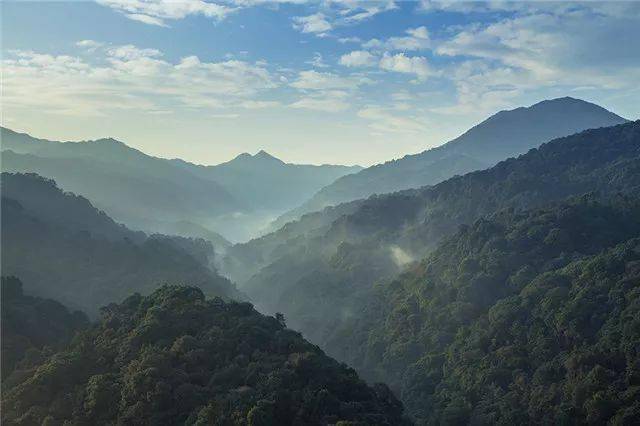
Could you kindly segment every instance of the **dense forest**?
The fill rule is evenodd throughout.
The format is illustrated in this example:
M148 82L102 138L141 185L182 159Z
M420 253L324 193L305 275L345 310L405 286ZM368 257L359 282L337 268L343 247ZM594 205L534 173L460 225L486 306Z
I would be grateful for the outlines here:
M148 236L140 232L134 232L116 223L82 197L62 192L53 181L31 174L27 175L2 173L2 251L1 255L3 274L18 276L23 282L26 290L31 294L54 299L73 309L79 309L94 316L103 305L120 300L136 291L147 294L163 283L187 283L201 287L208 295L242 299L243 297L229 280L220 276L208 265L213 263L214 250L207 241L157 235Z
M504 161L490 169L452 178L438 185L376 197L355 204L355 209L333 218L329 225L318 219L312 221L320 226L297 232L289 233L287 227L271 235L230 249L227 256L253 270L254 275L244 281L238 278L249 275L229 275L259 308L267 312L284 312L292 326L333 354L332 339L337 330L363 307L375 283L393 277L409 264L429 254L441 240L455 233L460 225L473 223L478 219L509 208L524 210L560 201L568 197L592 192L602 197L618 193L637 196L640 189L640 121L612 127L592 130L552 141L517 158Z
M2 329L1 349L2 377L3 388L10 387L12 382L18 381L24 374L28 374L30 369L44 361L55 350L59 350L69 343L76 332L89 325L89 319L80 311L70 312L65 306L53 300L24 295L22 281L14 277L2 277L1 286L1 308L0 312Z
M640 415L640 201L621 197L604 204L589 195L551 208L521 213L507 211L462 228L456 235L442 243L431 255L398 278L377 287L375 300L354 320L342 329L340 338L332 344L344 351L338 355L356 367L366 378L385 381L396 391L413 417L428 424L481 424L634 424Z
M78 335L68 347L52 356L21 382L3 394L2 414L3 424L92 424L287 425L291 424L382 425L399 425L407 422L402 416L402 406L385 385L368 386L356 376L355 371L329 358L315 346L307 342L296 332L286 329L282 318L266 317L258 313L247 303L226 303L218 298L207 300L199 289L191 287L166 286L145 297L135 294L122 302L104 307L99 323Z
M2 422L9 425L56 424L385 425L419 424L432 425L593 424L634 425L640 417L640 125L639 121L558 138L488 169L454 177L438 184L349 202L306 215L261 238L233 246L215 233L210 234L226 251L219 253L208 240L132 231L93 206L86 198L62 191L54 181L34 174L2 174ZM187 233L199 234L198 223L176 222Z

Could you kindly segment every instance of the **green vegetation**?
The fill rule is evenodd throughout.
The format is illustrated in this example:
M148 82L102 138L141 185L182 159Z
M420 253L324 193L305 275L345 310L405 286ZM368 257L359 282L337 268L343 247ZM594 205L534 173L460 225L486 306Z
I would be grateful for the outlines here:
M76 331L89 325L88 320L82 312L69 312L66 307L53 300L34 297L24 295L21 281L14 277L2 277L1 284L1 317L2 377L3 387L17 381L35 365L39 364L51 354L53 350L59 350L69 342Z
M251 278L242 281L242 275L229 275L261 310L272 313L281 311L288 317L288 324L341 360L341 347L332 343L339 329L362 310L370 298L375 283L392 278L404 269L411 260L424 258L445 238L454 234L460 226L509 208L519 211L540 207L574 196L592 192L603 199L617 193L637 197L640 192L640 121L614 127L592 130L552 141L517 158L504 161L490 169L453 178L435 186L376 197L351 205L356 207L312 231L290 233L289 226L269 236L229 250L227 257L252 260L245 263L257 271Z
M163 283L188 283L201 287L207 295L229 298L244 298L231 283L207 266L213 259L213 249L210 243L200 240L155 235L148 237L143 233L130 231L93 207L86 199L60 191L54 182L38 176L2 173L2 267L4 275L13 275L21 278L29 294L55 299L68 306L94 316L101 306L122 299L136 291L147 295Z
M78 336L68 348L52 356L20 384L3 393L2 414L3 424L94 424L287 425L291 424L388 425L403 425L402 406L384 385L366 386L353 370L325 356L317 347L306 342L299 334L284 327L282 318L266 317L258 313L247 303L226 303L219 299L206 300L198 288L165 286L146 297L133 295L120 304L113 304L103 309L101 322Z
M433 254L399 278L378 287L375 301L354 321L342 330L342 342L333 341L345 351L340 354L366 377L387 382L400 396L410 414L425 424L487 424L634 424L640 413L640 202L620 199L605 205L586 197L557 207L528 213L505 212L490 219L481 219L444 242Z

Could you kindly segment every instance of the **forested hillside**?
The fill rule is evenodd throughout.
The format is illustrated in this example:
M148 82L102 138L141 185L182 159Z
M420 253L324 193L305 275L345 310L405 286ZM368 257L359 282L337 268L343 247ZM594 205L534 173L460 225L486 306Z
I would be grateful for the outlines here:
M319 210L326 206L367 197L373 194L381 194L438 183L452 177L491 166L502 160L525 153L530 149L555 138L566 136L588 129L624 124L627 120L597 105L577 99L566 97L543 101L526 108L522 107L497 113L472 128L457 138L433 149L367 168L356 174L344 176L321 190L311 199L298 208L284 215L276 222L280 225L295 219L307 212Z
M25 295L20 280L14 277L2 277L1 281L1 314L2 377L3 389L11 386L13 382L19 381L25 374L29 374L34 366L40 364L55 351L62 349L69 343L75 332L89 326L87 316L80 312L71 312L65 307L54 300L35 297Z
M291 239L282 231L271 236L265 253L260 253L261 240L236 248L256 259L268 260L253 277L238 284L260 308L268 312L284 312L292 326L333 353L330 345L340 327L352 318L369 298L373 285L397 274L413 261L421 259L432 251L442 239L455 233L460 225L468 224L504 209L526 210L558 202L568 197L588 193L604 198L617 194L637 195L640 190L640 121L612 127L587 131L550 142L518 158L502 162L490 169L453 178L436 186L372 198L360 203L354 212L340 216L320 232ZM283 232L279 246L275 242Z
M107 306L99 323L77 337L67 348L51 357L19 384L2 394L2 424L78 424L299 425L351 424L388 425L404 425L401 405L384 385L367 386L353 370L329 358L295 332L285 328L281 320L259 314L247 303L225 303L219 298L207 300L199 289L188 287L164 286L145 298L136 294L117 304Z
M441 244L430 256L397 279L379 286L371 304L344 328L332 347L340 349L339 357L353 364L366 378L386 381L398 394L413 417L426 424L634 424L640 416L640 201L636 198L618 197L602 204L589 195L551 208L521 213L509 211L475 222Z
M210 242L157 235L148 236L140 232L133 232L116 223L82 197L62 192L53 181L31 174L27 175L2 173L2 274L20 277L28 294L55 299L67 306L94 315L102 305L120 300L135 291L147 294L163 283L188 283L201 287L206 294L232 298L243 298L231 282L217 274L210 266L214 252Z

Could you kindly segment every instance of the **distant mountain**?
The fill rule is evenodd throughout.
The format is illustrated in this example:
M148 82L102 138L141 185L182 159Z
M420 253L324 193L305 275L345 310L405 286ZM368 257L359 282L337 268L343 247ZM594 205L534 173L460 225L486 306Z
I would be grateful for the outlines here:
M362 167L358 166L314 165L288 164L262 150L254 155L243 153L228 162L213 166L198 166L179 160L172 160L198 176L218 182L228 191L252 209L278 211L291 208L301 203L318 190L342 176L360 171Z
M81 334L63 350L43 362L20 382L2 393L2 421L3 425L34 424L266 425L399 425L410 424L403 416L403 407L385 385L367 386L352 369L326 356L319 348L304 340L300 334L285 328L282 318L266 317L256 312L249 303L226 303L219 299L206 300L200 289L190 287L164 286L145 298L137 294L105 308L100 322Z
M115 219L135 228L154 232L154 221L167 222L191 219L203 221L216 216L246 210L244 206L217 183L190 174L163 159L148 156L113 139L105 139L83 142L56 142L37 139L2 128L2 156L3 170L9 172L32 172L53 179L64 189L86 197Z
M244 298L228 280L218 275L210 266L214 260L213 247L207 241L157 235L148 236L141 232L134 232L115 222L104 213L94 208L85 198L61 191L54 182L33 174L17 174L1 173L2 210L1 259L3 275L21 278L27 294L54 299L69 307L95 315L101 306L119 300L134 291L149 293L162 284L190 282L201 287L207 294L231 298Z
M343 175L359 171L361 167L297 165L285 163L262 151L255 155L242 154L229 162L214 166L200 166L180 160L168 160L149 156L114 139L104 139L80 142L57 142L33 138L28 135L1 128L3 170L9 172L32 172L54 179L64 189L86 197L112 217L134 228L150 232L163 232L167 229L183 227L179 223L190 222L205 231L203 237L212 232L223 234L226 239L248 239L280 214L300 204L318 190Z
M401 272L409 265L429 254L441 240L455 233L462 224L469 224L504 209L522 210L544 206L567 198L592 192L601 198L617 194L640 196L640 121L617 126L586 131L567 137L554 140L515 159L506 160L489 169L455 177L434 186L374 197L305 217L299 223L295 222L270 235L230 248L223 264L236 266L224 270L263 312L284 312L290 325L334 354L332 347L346 321L358 312L376 284Z
M611 126L627 122L627 120L597 105L577 99L567 97L543 101L532 106L497 113L448 143L421 153L367 168L356 174L345 176L322 189L304 204L279 218L273 227L277 227L308 212L320 210L326 206L367 197L373 194L380 194L435 184L453 176L489 167L504 159L524 153L551 139L570 135L587 129Z

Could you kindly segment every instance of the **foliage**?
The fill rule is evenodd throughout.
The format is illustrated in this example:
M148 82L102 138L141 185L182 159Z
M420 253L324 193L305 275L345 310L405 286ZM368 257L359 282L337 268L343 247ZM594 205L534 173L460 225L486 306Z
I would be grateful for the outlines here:
M148 237L143 233L130 231L93 207L86 199L60 191L53 182L35 175L15 175L2 173L2 274L18 276L23 280L28 293L57 300L67 306L95 315L101 306L121 299L136 291L146 295L163 283L192 283L201 287L208 295L238 298L243 297L229 281L207 267L213 254L211 244L205 241L155 235Z
M1 317L2 337L1 341L2 351L2 379L3 385L18 380L20 376L28 373L29 369L41 362L55 349L60 349L69 342L76 331L88 326L88 318L80 311L72 312L56 301L24 295L21 281L14 277L2 277L1 284Z
M377 298L359 318L343 330L350 352L341 354L367 377L385 381L398 393L411 415L427 424L632 424L640 414L640 247L640 203L626 199L603 204L586 197L554 208L522 213L506 212L464 228L413 269L394 280L378 287Z
M258 313L247 303L226 303L218 298L206 300L201 290L192 287L164 286L148 296L133 295L120 304L112 304L103 309L101 322L80 335L65 350L54 355L21 383L3 394L2 415L4 424L143 424L236 425L339 424L403 424L402 406L384 385L367 386L353 370L327 357L315 346L307 342L297 333L285 328L280 318L266 317Z
M637 196L640 192L640 121L607 128L592 130L552 141L517 158L504 161L490 169L452 178L435 186L375 197L327 212L329 224L314 216L313 222L322 226L307 231L302 225L309 221L304 219L271 235L230 250L228 256L251 260L246 268L260 267L251 278L237 281L240 288L263 310L270 313L283 312L287 318L287 323L340 359L353 343L343 338L341 329L350 327L350 318L358 316L371 297L375 283L390 279L402 271L412 259L423 259L445 238L454 234L460 226L507 209L522 211L559 202L571 196L593 193L595 197L605 199L618 194ZM297 226L303 228L302 232L290 232Z

